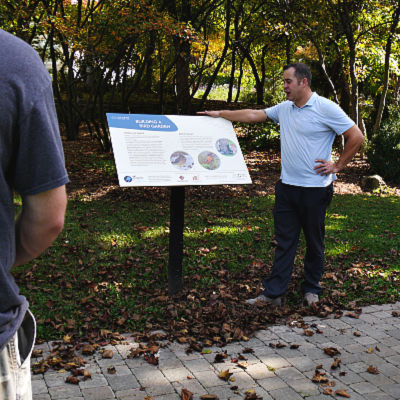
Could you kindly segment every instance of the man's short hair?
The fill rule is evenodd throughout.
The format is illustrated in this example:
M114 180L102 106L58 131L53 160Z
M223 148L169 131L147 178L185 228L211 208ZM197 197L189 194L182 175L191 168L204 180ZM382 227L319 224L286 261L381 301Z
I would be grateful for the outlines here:
M294 68L295 70L295 75L297 79L299 82L304 78L306 78L308 82L308 85L311 86L312 74L309 68L306 64L302 63L291 63L289 64L284 66L283 69L284 71L290 68Z

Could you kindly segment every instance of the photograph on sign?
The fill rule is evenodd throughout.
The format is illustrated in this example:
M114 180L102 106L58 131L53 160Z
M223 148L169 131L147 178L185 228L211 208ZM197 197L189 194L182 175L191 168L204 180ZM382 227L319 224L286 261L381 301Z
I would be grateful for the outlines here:
M231 122L221 118L213 118L206 116L191 116L136 114L122 114L108 113L107 117L119 182L120 186L175 186L198 185L239 184L250 184L251 180L247 167Z

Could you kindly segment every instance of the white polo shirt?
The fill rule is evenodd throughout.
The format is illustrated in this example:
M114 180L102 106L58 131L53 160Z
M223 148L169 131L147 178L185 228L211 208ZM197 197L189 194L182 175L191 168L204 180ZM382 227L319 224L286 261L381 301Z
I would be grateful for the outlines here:
M275 122L280 124L281 148L281 178L283 183L297 186L310 187L326 187L336 178L336 174L320 175L313 168L319 164L314 161L318 159L331 160L332 146L335 136L343 133L355 124L338 105L332 101L320 96L314 92L306 104L300 108L296 106L294 102L288 100L264 110L268 118Z

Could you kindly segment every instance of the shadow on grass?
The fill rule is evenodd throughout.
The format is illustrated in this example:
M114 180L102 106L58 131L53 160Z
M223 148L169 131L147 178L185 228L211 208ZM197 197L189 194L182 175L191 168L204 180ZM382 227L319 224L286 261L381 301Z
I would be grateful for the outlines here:
M185 288L180 296L170 300L167 295L167 280L169 213L168 199L160 199L158 203L123 201L70 201L65 228L55 244L39 259L27 266L16 269L14 273L22 292L26 295L37 318L39 337L46 339L59 337L68 332L83 336L96 329L106 329L122 331L144 331L160 328L175 333L186 330L193 336L217 338L227 334L220 330L223 325L236 326L248 334L266 324L299 311L306 312L301 308L298 290L302 275L302 260L304 256L304 242L303 238L297 255L292 283L288 291L288 308L279 312L266 313L264 309L249 309L242 301L257 294L261 288L261 279L269 272L273 257L273 249L270 244L273 237L273 223L272 218L273 196L190 202L186 207L185 218L183 271ZM400 199L396 197L349 196L334 196L326 222L326 273L323 280L325 290L322 302L331 308L361 305L399 300Z

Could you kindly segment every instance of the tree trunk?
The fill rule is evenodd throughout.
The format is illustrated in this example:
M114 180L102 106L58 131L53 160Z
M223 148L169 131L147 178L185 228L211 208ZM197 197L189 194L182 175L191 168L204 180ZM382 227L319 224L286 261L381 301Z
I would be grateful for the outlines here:
M291 63L292 54L291 49L291 39L290 35L285 36L286 41L285 43L286 59L286 63L289 64Z
M253 75L254 76L256 85L257 103L259 105L263 104L263 100L264 82L260 77L255 62L247 48L246 46L246 48L242 46L241 49L245 57L249 62Z
M176 63L176 85L177 107L177 114L191 114L191 101L189 79L190 70L189 66L190 52L190 45L188 41L183 41L179 38L174 38L175 46L175 50L178 56Z
M241 59L240 64L239 70L239 74L237 88L236 96L234 102L237 103L239 99L241 90L241 85L243 74L243 59Z
M326 79L327 80L330 87L334 96L334 101L338 104L339 104L339 100L337 94L337 92L335 86L326 69L325 61L320 47L316 41L312 40L314 46L317 50L319 61L320 66Z
M394 101L397 105L399 103L400 91L400 79L398 76L397 81L395 86L394 95Z
M236 53L235 46L232 51L231 73L230 75L229 86L227 101L229 103L233 102L232 101L233 95L233 90L235 79L236 59Z
M156 43L156 36L154 31L150 31L150 35L149 44L147 45L145 57L144 61L145 65L145 71L143 81L143 87L146 92L150 93L152 92L153 70L153 55L155 51Z
M375 135L379 130L385 105L389 82L390 62L391 49L393 37L399 23L400 11L400 0L395 11L386 45L385 54L385 64L384 75L383 90L381 95L375 123L373 129L373 135Z
M358 126L358 106L359 108L358 100L359 94L358 89L358 83L356 74L355 70L356 58L356 42L354 36L354 30L352 25L352 21L348 6L347 0L341 0L337 5L333 5L339 14L341 24L346 37L347 43L349 47L349 67L350 71L351 93L351 117ZM332 0L330 4L333 4Z
M229 47L230 32L231 14L231 0L226 0L226 15L225 38L225 44L219 61L208 84L206 89L202 97L202 102L201 100L200 108L202 108L212 88L214 82L225 60L226 55Z
M351 93L352 114L352 118L356 124L357 126L358 124L358 106L359 108L358 101L359 94L358 91L358 83L355 71L355 64L356 60L355 45L353 42L351 47L350 45L350 58L349 62L350 66Z

